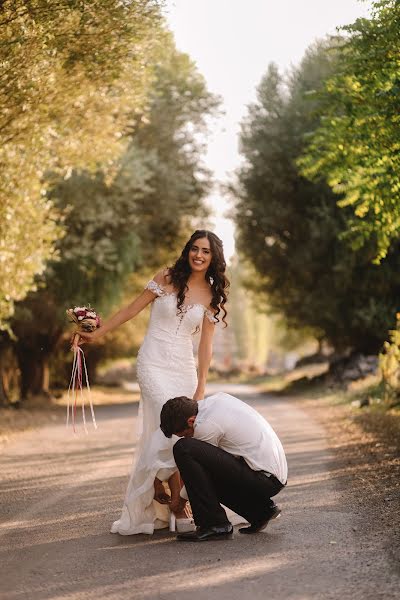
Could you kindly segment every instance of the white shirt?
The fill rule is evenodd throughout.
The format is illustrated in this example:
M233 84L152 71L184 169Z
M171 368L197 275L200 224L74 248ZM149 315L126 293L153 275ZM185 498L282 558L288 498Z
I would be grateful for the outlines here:
M222 449L235 456L241 456L254 471L265 471L276 476L283 485L287 483L287 464L285 454L280 440L268 422L254 409L237 398L225 393L218 393L198 402L198 413L194 425L194 438L207 442Z

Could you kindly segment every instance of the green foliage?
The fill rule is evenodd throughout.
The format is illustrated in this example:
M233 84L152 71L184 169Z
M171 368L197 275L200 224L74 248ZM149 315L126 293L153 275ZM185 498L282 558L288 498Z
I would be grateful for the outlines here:
M138 147L147 154L148 160L146 164L150 172L148 192L137 199L137 210L140 217L138 224L141 239L147 240L142 255L147 266L165 263L181 248L195 217L204 218L208 214L202 202L210 188L211 182L210 172L200 162L210 118L216 115L220 99L208 92L204 79L188 56L175 49L172 36L166 35L163 44L163 58L157 62L154 71L155 80L150 93L148 114L139 119L132 136L130 150L133 154ZM131 168L128 160L124 174L129 182Z
M18 338L16 348L26 364L30 355L38 362L37 347L42 348L42 357L52 355L60 341L66 326L65 309L74 305L91 303L104 316L118 305L122 296L127 299L127 284L130 274L144 268L158 269L170 260L188 234L193 218L207 214L202 201L210 185L209 175L201 166L202 145L195 139L198 132L205 133L205 119L215 112L218 101L207 90L203 79L187 56L177 51L169 34L162 34L163 52L153 70L153 81L146 100L146 110L140 113L134 105L136 124L131 128L123 156L113 164L113 172L98 170L95 174L82 170L73 170L63 178L57 172L47 175L47 198L62 216L65 236L55 244L59 259L49 263L43 276L36 281L40 289L18 304L12 326ZM118 334L102 346L88 349L91 369L114 350L132 349L137 340L131 341ZM23 376L23 384L29 389L29 372L26 368L27 376ZM127 336L132 338L132 328L126 328Z
M153 74L151 66L160 51L160 39L163 35L157 0L137 0L133 3L116 0L94 0L72 2L68 0L5 0L0 7L0 165L2 173L0 191L0 327L4 326L5 320L12 313L14 301L22 299L29 290L35 287L34 276L43 272L47 260L55 257L54 243L60 236L59 216L45 196L46 188L43 178L49 170L68 175L74 168L96 170L101 165L110 167L126 145L123 135L127 127L135 125L136 111L142 112Z
M7 319L13 312L14 302L21 300L25 297L28 290L35 288L34 279L36 275L42 274L45 268L45 260L55 257L54 243L62 234L62 229L57 222L57 213L47 199L40 195L40 185L30 187L32 193L34 188L37 195L35 203L27 190L27 195L18 195L5 190L11 183L9 179L3 186L3 190L7 196L0 199L0 328L9 330Z
M130 141L124 154L114 167L115 172L111 181L107 181L106 173L100 171L94 176L86 172L74 172L66 179L54 178L48 196L64 218L65 237L56 244L60 260L51 265L46 274L46 288L51 287L59 305L90 302L102 311L106 311L117 302L127 275L143 265L159 268L163 261L179 248L194 217L206 214L202 201L210 187L210 175L202 168L200 159L202 147L196 141L193 131L203 130L206 116L214 112L218 100L208 92L203 79L187 56L176 50L171 36L165 32L163 39L163 57L156 63L152 86L148 96L146 114L137 115L137 124L129 136Z
M396 329L389 331L389 341L384 342L383 350L379 356L379 363L382 376L384 395L384 399L387 404L397 403L400 396L400 313L397 313L396 318Z
M79 173L74 172L69 179L56 181L49 194L54 203L64 216L65 237L56 244L60 259L56 262L50 263L45 273L46 290L54 295L63 319L66 305L78 305L82 303L90 303L100 311L109 310L110 306L118 299L120 290L127 274L137 268L139 238L136 231L137 217L133 184L129 194L119 194L117 190L106 183L104 174L100 172L93 176L85 172ZM141 186L145 185L146 175L139 158L132 162L132 167L139 167L135 170L137 190L143 194Z
M299 162L304 175L314 180L324 179L341 198L338 204L343 207L351 206L352 210L346 212L347 229L343 233L355 249L371 244L376 247L373 258L378 262L387 254L392 240L398 239L400 224L400 68L400 2L396 0L380 0L373 2L372 19L359 19L353 24L343 28L346 34L337 52L337 66L319 95L321 117L302 158Z
M400 278L399 244L394 244L380 265L371 264L377 247L371 242L352 252L343 238L352 209L337 207L337 197L324 181L310 182L298 172L297 161L304 151L306 134L319 126L320 97L312 92L321 90L327 77L336 71L338 39L331 39L308 50L300 66L287 78L282 77L275 66L270 66L258 89L258 102L250 107L248 116L242 126L241 149L246 161L238 173L236 216L239 249L255 268L257 276L252 283L253 288L265 294L269 306L273 311L283 314L289 326L297 329L310 328L318 340L326 339L339 350L351 348L366 352L377 351L384 340L397 307Z
M236 353L235 358L241 368L256 368L262 371L270 367L272 363L279 364L284 352L298 349L311 338L308 331L288 329L282 317L272 314L266 296L259 293L258 276L253 267L237 258L230 264L228 276L231 282L231 290L229 296L229 321L235 341Z

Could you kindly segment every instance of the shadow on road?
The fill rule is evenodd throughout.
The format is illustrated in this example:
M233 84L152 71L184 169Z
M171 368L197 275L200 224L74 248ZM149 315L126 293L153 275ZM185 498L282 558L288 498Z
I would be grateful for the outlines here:
M282 440L287 453L289 468L289 485L275 498L283 509L282 518L270 524L266 531L255 536L243 536L236 532L234 540L199 544L176 543L174 536L165 530L156 532L153 536L121 536L108 533L112 521L118 517L126 485L134 447L131 418L136 408L130 405L102 406L98 409L99 433L85 437L63 437L60 445L60 430L56 426L42 433L43 440L31 433L31 447L16 446L0 459L3 476L1 487L2 511L0 562L5 573L0 588L8 600L31 599L86 599L107 600L132 598L195 599L266 599L353 598L371 598L383 589L379 560L365 548L360 553L353 513L343 507L341 499L347 475L334 462L326 443L323 430L304 413L283 399L270 399L255 395L253 387L239 395L256 407L270 422ZM391 576L386 572L384 576L388 582Z

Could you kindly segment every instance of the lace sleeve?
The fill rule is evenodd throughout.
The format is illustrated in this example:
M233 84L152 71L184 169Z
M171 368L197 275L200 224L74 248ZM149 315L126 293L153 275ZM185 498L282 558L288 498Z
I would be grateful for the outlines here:
M218 322L214 315L214 314L211 310L207 309L205 311L205 316L211 323L215 324Z
M157 296L164 296L166 293L165 289L159 284L155 281L154 280L150 280L147 284L144 289L147 289L153 293Z

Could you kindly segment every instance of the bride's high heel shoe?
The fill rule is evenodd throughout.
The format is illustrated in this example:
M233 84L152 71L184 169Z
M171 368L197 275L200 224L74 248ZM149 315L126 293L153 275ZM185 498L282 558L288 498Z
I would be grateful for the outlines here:
M176 532L176 518L175 514L171 511L170 513L169 520L169 531L172 532Z
M176 519L176 529L178 533L182 533L194 531L196 530L196 526L194 522L193 518L183 518L179 519Z
M169 524L169 528L170 532L176 532L181 533L188 532L196 530L196 526L192 517L182 518L177 519L174 513L171 510L170 515Z

